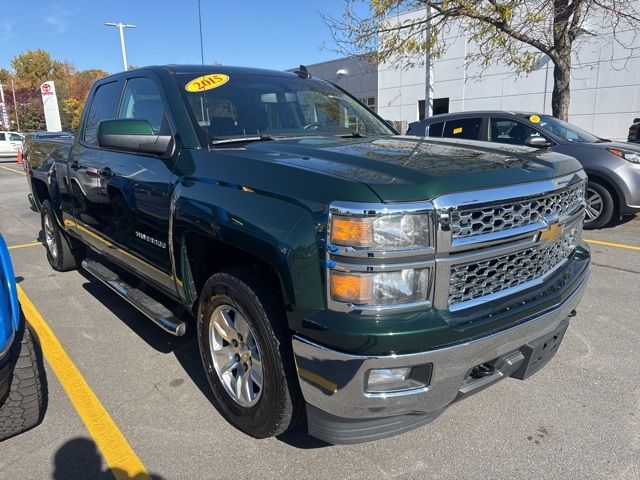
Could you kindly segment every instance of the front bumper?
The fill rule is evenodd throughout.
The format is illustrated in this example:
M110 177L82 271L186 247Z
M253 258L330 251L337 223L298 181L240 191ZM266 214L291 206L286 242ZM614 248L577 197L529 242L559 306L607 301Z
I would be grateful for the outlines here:
M335 351L316 344L298 336L293 337L293 347L300 384L307 406L309 433L330 443L354 443L374 440L406 431L431 421L453 402L477 392L503 378L511 376L525 378L536 371L547 362L542 362L535 368L531 362L525 365L525 356L540 343L541 339L562 337L568 320L581 300L588 276L586 272L571 295L560 304L515 327L475 340L449 347L411 354L383 356L361 356ZM429 364L432 368L430 383L422 389L382 394L366 393L365 388L369 370L379 368L412 367ZM495 369L492 374L477 381L468 377L472 369L487 362L493 362ZM530 368L526 373L522 371L525 366Z

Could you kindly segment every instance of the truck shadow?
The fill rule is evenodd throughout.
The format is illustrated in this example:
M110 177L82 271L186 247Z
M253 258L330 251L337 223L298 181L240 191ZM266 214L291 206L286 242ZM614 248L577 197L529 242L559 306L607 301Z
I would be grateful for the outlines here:
M187 330L184 336L177 337L165 332L123 299L82 269L78 272L88 281L82 285L85 290L116 316L140 338L157 351L166 354L173 354L185 372L194 384L222 417L222 412L212 392L202 366L197 340L197 335L194 318L186 311L180 318L187 323ZM303 424L277 437L281 441L296 448L305 449L312 449L321 448L331 445L308 436L306 424Z
M140 480L148 478L155 480L163 480L164 477L149 472L149 478L144 472L136 473L131 475L118 468L103 467L103 461L95 443L90 439L81 437L77 437L67 441L56 452L54 459L54 465L53 480L86 479L104 480L121 479Z

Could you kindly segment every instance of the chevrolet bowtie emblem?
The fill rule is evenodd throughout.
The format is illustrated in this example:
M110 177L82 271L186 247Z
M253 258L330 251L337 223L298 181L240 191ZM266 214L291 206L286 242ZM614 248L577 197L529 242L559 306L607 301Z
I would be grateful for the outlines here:
M539 241L545 241L551 243L555 243L562 234L564 229L563 225L556 223L549 225L549 229L540 233Z

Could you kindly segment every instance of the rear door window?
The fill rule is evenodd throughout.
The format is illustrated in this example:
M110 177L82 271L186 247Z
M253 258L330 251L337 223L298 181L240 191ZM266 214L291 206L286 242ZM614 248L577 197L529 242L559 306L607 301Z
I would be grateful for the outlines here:
M451 120L447 120L443 130L443 137L476 140L480 140L480 136L482 123L482 117L474 117L472 118L466 118Z
M442 137L443 132L444 128L444 122L440 122L429 125L428 130L428 136L431 137Z
M108 119L112 119L115 117L116 103L118 90L118 82L110 82L98 86L96 90L89 110L86 118L83 139L86 144L93 145L97 145L97 128L100 121Z

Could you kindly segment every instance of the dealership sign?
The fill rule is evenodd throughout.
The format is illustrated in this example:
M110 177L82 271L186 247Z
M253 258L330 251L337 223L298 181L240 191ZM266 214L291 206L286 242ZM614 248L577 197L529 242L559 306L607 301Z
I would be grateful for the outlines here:
M40 86L44 110L47 131L54 132L61 131L62 129L60 115L54 81L47 81Z
M4 102L0 102L0 124L2 124L5 129L9 129L10 127L8 112L6 105Z

